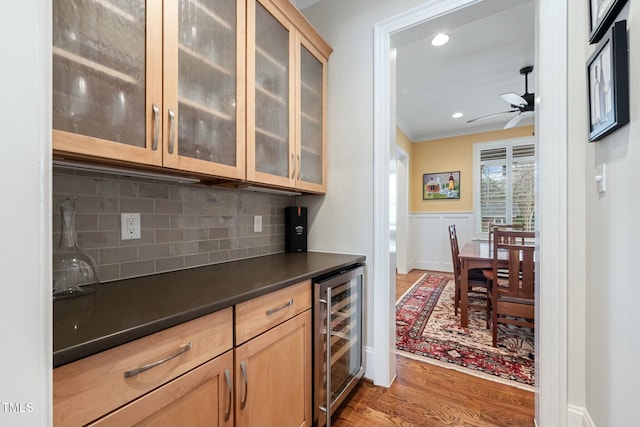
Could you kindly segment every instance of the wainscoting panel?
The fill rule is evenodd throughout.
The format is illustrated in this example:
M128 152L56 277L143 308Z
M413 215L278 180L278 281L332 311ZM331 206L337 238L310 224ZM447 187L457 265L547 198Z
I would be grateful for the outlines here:
M473 212L439 212L437 213L409 213L409 269L421 269L448 272L453 272L453 268L448 233L448 226L455 223L460 247L473 238Z

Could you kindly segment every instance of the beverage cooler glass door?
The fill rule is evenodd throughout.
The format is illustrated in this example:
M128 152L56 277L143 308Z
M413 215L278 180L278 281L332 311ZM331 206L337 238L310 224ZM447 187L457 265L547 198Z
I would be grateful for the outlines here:
M316 315L315 386L317 426L331 426L330 416L362 377L364 370L362 362L362 295L364 276L364 267L358 266L316 283L315 290L317 304L315 305Z

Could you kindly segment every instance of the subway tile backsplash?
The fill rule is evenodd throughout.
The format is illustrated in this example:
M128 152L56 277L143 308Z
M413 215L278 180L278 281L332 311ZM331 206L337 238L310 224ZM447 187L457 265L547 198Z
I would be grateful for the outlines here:
M61 220L57 200L69 197L76 198L76 231L78 246L92 256L97 263L101 282L109 281L264 255L284 252L284 207L296 205L294 197L230 190L196 184L182 184L142 178L132 178L92 172L78 172L53 168L53 244L55 249L60 238ZM141 213L141 239L120 241L120 213ZM262 215L263 232L253 232L253 215Z

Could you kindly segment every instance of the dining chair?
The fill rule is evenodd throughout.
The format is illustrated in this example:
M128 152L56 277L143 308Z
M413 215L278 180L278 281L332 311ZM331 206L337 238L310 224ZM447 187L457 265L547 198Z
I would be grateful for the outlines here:
M509 224L500 224L490 223L488 237L490 247L492 247L492 253L496 253L497 248L496 245L496 240L494 236L496 230L507 231L515 231L524 232L524 224L519 223ZM534 237L534 235L526 234L518 238L516 234L509 235L501 234L501 239L505 242L518 243L524 244L529 237L524 236L529 236ZM487 281L487 285L488 289L491 289L491 284L495 279L496 276L492 268L485 268L482 270L484 276ZM508 270L504 268L499 268L497 271L497 278L504 278L508 276ZM487 319L486 328L490 327L488 316ZM486 301L489 305L489 300ZM490 308L487 309L490 313Z
M455 292L454 299L454 312L457 316L460 303L461 275L461 267L459 255L459 248L455 224L453 224L448 227L451 247L452 260L454 271ZM468 273L468 294L483 295L486 299L487 291L487 281L481 269L471 269ZM489 316L488 305L487 303L486 307L482 307ZM469 304L469 307L480 308L481 306Z
M524 231L524 224L519 223L505 224L499 224L491 222L490 221L488 231L488 236L489 246L491 247L493 243L494 239L493 238L494 232L496 228L503 230Z
M492 344L497 347L497 339L498 327L501 323L534 328L535 296L535 265L534 258L535 246L526 242L535 237L535 232L501 230L497 227L494 231L494 246L492 266L493 274L493 279L488 281L487 302L487 311L491 313ZM503 268L507 272L506 277L502 277L497 272Z

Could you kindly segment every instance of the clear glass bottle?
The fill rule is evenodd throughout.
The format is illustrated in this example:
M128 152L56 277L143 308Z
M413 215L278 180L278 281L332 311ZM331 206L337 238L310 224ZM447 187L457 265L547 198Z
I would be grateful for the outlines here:
M57 298L81 295L95 291L95 285L99 284L99 280L96 263L89 255L79 248L76 241L75 226L75 219L76 203L75 199L67 198L59 201L59 206L61 213L62 228L59 242L53 253L53 298Z

